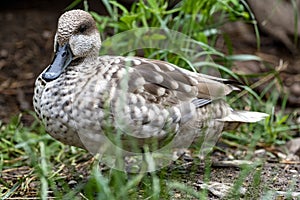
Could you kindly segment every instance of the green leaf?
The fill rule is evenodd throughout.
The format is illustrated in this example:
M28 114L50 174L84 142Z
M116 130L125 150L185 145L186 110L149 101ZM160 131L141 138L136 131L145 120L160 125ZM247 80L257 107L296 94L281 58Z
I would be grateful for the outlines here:
M155 0L149 0L147 1L152 9L156 10L160 9L158 7L157 1Z
M124 14L128 14L128 11L126 7L125 7L121 4L115 1L110 1L110 5L111 4L117 7L121 10L122 10Z
M137 14L133 15L126 15L121 17L120 20L127 24L128 26L132 28L132 22L134 22L137 18L139 15Z
M164 40L168 38L166 36L161 34L155 34L157 33L153 34L149 36L146 35L144 36L143 37L144 40Z
M261 61L263 60L259 57L254 55L246 54L238 54L240 55L236 55L226 56L226 59L232 61L248 61L252 60L257 61Z

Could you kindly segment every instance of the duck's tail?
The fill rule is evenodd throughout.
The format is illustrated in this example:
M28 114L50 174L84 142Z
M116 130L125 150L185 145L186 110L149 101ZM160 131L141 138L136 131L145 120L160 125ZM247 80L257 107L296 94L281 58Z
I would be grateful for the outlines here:
M237 128L240 124L245 123L252 123L260 121L264 119L270 115L265 113L260 112L246 111L238 110L240 111L232 111L231 114L227 115L227 116L221 119L218 120L221 121L225 123L224 125L224 129L222 130L233 130Z

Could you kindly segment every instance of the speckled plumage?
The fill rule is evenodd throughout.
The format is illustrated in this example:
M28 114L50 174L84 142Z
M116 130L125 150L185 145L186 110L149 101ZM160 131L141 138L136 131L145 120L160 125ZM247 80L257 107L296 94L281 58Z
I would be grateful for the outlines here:
M233 111L222 98L237 88L224 79L209 76L188 71L166 62L136 57L104 56L99 57L98 53L101 46L101 40L93 18L86 12L79 10L74 10L65 13L60 17L55 38L55 51L57 55L51 65L43 71L36 81L34 93L34 108L38 116L44 123L49 134L63 143L95 151L106 141L104 134L106 129L110 130L111 134L115 134L118 130L122 134L121 139L124 143L124 148L134 137L141 146L155 138L160 143L176 135L181 135L175 138L174 147L180 147L190 140L205 136L206 141L216 141L223 129L234 129L239 122L255 122L267 117L264 113L240 111ZM65 58L66 54L72 58Z

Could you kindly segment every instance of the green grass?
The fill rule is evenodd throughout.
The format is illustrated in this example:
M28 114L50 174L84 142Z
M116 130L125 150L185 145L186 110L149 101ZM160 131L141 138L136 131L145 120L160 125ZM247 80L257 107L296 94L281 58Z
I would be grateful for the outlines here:
M30 127L24 127L20 121L21 115L11 120L11 124L1 125L1 157L0 168L2 172L0 179L1 184L0 189L3 199L10 197L20 197L24 196L29 198L38 196L43 199L50 197L56 197L60 199L79 199L83 197L87 199L130 199L134 198L153 199L170 198L174 193L172 188L176 188L176 183L169 184L170 179L174 179L178 181L180 177L171 176L167 169L163 170L158 173L138 174L127 174L123 172L112 169L102 168L98 164L98 160L94 159L82 150L64 145L52 139L43 129L39 124L35 123ZM73 180L77 183L74 189L71 183Z
M73 147L63 145L51 138L37 120L30 126L24 126L21 122L21 114L13 119L9 124L0 124L0 168L1 172L0 183L1 198L6 199L10 197L38 197L45 199L52 197L59 199L208 199L208 193L207 189L199 189L193 184L198 182L201 176L203 182L208 183L211 179L211 163L209 159L204 163L196 159L190 164L178 159L173 165L152 173L136 174L130 174L115 170L99 164L97 158L93 158L86 151ZM206 0L202 1L194 0L182 1L170 9L165 1L138 1L129 10L115 1L102 0L110 16L102 16L94 12L90 12L95 18L103 39L109 36L104 34L111 31L115 34L136 28L147 27L156 27L166 30L171 29L182 33L193 40L198 41L197 45L203 49L199 52L192 52L200 61L191 63L185 56L190 52L184 50L182 55L162 49L144 49L143 53L145 57L165 60L186 68L205 72L210 68L214 68L219 71L222 76L229 77L248 83L250 78L259 78L263 84L265 79L271 80L260 95L255 89L256 85L245 86L241 92L228 99L236 109L247 109L269 113L272 116L263 122L241 126L236 132L224 132L223 141L237 149L249 149L249 154L247 158L251 159L251 153L260 145L271 146L277 144L282 144L292 137L295 132L300 130L294 121L295 113L285 113L286 101L286 96L282 93L271 92L274 86L282 87L281 81L278 77L278 71L274 70L264 74L240 75L233 72L230 68L232 63L237 60L241 61L252 59L256 60L260 59L251 55L225 55L214 49L219 27L226 22L241 20L254 24L253 14L247 10L244 1L228 0ZM233 188L228 195L228 199L239 199L242 195L239 190L247 176L252 176L251 187L257 189L264 187L268 190L268 186L261 185L261 171L258 166L254 173L252 166L246 166L241 169L240 175L233 184ZM160 41L164 35L151 35ZM74 2L69 8L83 2L79 0ZM87 1L83 1L85 8L88 9ZM136 50L125 53L135 54ZM283 101L278 99L284 95ZM123 45L128 45L129 40ZM259 197L258 191L255 195Z

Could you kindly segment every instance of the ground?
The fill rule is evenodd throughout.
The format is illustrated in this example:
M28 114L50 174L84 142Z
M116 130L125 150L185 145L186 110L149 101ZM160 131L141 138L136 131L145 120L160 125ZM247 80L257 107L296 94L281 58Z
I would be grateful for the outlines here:
M4 123L9 122L10 118L18 113L23 112L22 120L24 124L29 124L33 121L33 117L28 111L32 110L32 97L35 77L50 63L53 53L53 37L57 19L67 4L63 5L52 5L45 3L45 5L39 5L36 0L30 9L28 5L19 4L15 8L12 3L8 3L1 9L0 18L1 29L0 36L1 45L0 50L0 120ZM263 34L261 39L262 43L261 50L257 52L255 37L250 32L254 31L247 26L240 26L236 24L232 24L223 28L227 33L235 36L232 43L237 53L244 53L260 55L265 59L276 66L281 58L289 63L288 68L283 71L281 75L285 84L285 89L289 91L290 95L288 103L290 110L299 110L300 99L299 73L300 69L297 64L299 61L299 57L291 52L291 48L288 47L278 39L269 37L267 33ZM262 147L262 154L254 154L250 160L260 160L262 164L254 169L258 170L262 170L261 182L268 187L277 191L288 191L292 186L294 192L300 192L300 167L299 162L283 163L278 163L283 160L275 153L266 152ZM231 146L227 146L226 153L219 151L215 151L212 155L212 160L215 161L211 170L211 181L229 183L231 183L239 177L241 170L237 166L218 164L218 161L229 160L228 155L234 155L235 159L243 159L243 151L238 156L235 148ZM264 71L263 67L256 62L250 62L242 66L236 65L237 71L243 71L243 73ZM7 181L15 180L19 177L11 172L11 170L7 169L2 172L2 178ZM199 181L203 180L203 165L199 165L197 171L192 180L198 179ZM195 165L192 163L186 163L186 170ZM190 184L197 188L200 183L194 182ZM26 166L23 170L28 173ZM247 186L247 181L243 184ZM189 178L185 179L188 183ZM258 188L259 191L264 188ZM253 176L249 176L249 180Z

